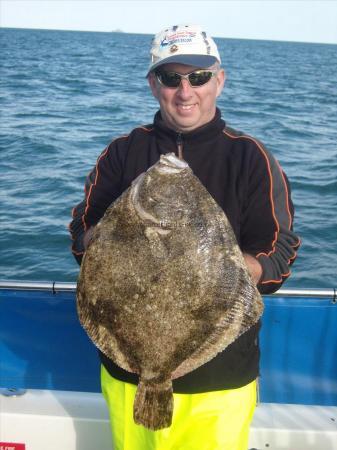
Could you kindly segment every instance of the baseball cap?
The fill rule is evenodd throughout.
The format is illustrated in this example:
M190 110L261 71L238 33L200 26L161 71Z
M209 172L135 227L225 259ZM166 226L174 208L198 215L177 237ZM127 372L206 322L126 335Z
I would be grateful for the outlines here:
M216 44L213 39L198 25L176 25L165 29L156 34L152 41L152 46L150 52L151 58L151 62L148 70L148 74L155 69L164 64L171 63L177 63L189 65L201 68L207 68L211 66L216 62L222 63L220 57Z

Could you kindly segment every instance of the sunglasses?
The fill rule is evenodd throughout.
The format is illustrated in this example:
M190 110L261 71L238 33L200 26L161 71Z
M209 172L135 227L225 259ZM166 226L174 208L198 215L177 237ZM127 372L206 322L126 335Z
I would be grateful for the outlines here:
M171 88L177 88L180 84L182 79L187 79L192 87L199 87L204 85L209 82L212 77L216 75L217 71L207 70L197 70L184 75L173 71L161 71L157 70L159 71L155 71L155 75L160 84L166 87Z

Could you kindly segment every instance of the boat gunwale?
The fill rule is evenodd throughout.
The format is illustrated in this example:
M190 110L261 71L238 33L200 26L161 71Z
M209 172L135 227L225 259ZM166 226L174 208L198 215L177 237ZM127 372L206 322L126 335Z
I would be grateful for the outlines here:
M52 293L63 292L76 292L77 282L63 282L53 281L49 282L41 281L24 281L10 280L6 281L0 280L0 290L19 290L42 291L51 291ZM337 302L337 288L282 288L272 294L264 294L265 297L293 297L330 298L333 304Z

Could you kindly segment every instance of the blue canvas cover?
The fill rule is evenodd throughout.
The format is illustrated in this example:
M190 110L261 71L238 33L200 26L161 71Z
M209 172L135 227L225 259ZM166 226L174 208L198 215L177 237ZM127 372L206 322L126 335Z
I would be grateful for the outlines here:
M69 390L95 392L100 392L100 365L96 349L81 327L77 319L75 293L71 291L0 289L0 387ZM312 297L286 297L278 296L264 297L265 307L262 330L260 337L261 355L260 399L264 402L293 403L319 405L337 405L337 304L330 298Z

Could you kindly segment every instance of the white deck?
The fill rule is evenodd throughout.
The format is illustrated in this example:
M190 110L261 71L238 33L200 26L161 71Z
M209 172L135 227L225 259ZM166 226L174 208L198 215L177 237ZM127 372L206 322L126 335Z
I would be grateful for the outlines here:
M0 442L17 443L26 444L26 450L109 450L113 448L110 435L110 430L107 410L101 394L55 391L29 390L24 395L16 397L6 397L0 394ZM260 450L337 450L337 407L330 407L276 404L259 404L252 425L249 447Z

